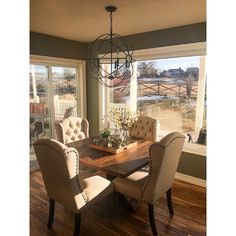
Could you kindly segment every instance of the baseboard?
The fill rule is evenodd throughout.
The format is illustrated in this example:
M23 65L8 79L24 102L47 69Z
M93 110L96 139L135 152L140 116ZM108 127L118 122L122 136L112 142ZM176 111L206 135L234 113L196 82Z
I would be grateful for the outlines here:
M206 188L206 180L205 180L191 176L176 172L175 179L190 183L192 184Z

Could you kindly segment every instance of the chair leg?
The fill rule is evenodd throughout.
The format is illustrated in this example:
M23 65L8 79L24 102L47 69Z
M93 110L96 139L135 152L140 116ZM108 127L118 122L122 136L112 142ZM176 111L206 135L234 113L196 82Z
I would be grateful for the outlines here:
M168 209L171 216L173 216L174 213L172 203L172 188L170 188L166 193L167 199Z
M80 232L80 228L81 218L81 214L79 213L77 214L75 214L75 218L74 231L74 236L79 236Z
M55 205L55 201L54 200L50 198L49 201L49 211L48 226L47 224L48 228L48 229L52 227L54 216Z
M150 204L148 204L149 219L153 235L156 236L158 235L155 223L154 210L154 206Z

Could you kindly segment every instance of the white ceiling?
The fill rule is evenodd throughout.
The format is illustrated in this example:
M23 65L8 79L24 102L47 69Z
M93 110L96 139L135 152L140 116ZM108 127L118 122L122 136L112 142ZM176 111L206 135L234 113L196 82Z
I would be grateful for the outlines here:
M117 11L113 15L113 31L124 36L161 29L168 28L202 22L206 21L206 0L109 0L30 0L30 30L32 31L83 42L95 41L96 37L104 33L109 33L109 13L105 12L105 7L109 5L113 5L117 7Z

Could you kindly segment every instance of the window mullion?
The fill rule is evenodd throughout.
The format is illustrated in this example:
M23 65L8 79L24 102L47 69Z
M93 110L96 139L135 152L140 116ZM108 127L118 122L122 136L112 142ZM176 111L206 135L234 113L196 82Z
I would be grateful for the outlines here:
M201 56L200 59L199 73L198 88L197 101L196 106L196 110L195 129L195 133L196 137L198 137L201 127L202 129L203 121L204 106L205 88L206 71L205 68L205 56Z
M49 100L48 98L49 106L48 106L50 109L49 108L50 112L50 121L49 121L51 124L51 129L50 133L51 132L50 136L53 138L55 138L55 122L54 118L55 118L54 96L52 80L52 65L49 65L47 66L48 70L48 92Z
M136 112L137 110L137 62L134 62L133 65L133 73L132 77L130 81L130 100L129 104L130 108L131 111Z

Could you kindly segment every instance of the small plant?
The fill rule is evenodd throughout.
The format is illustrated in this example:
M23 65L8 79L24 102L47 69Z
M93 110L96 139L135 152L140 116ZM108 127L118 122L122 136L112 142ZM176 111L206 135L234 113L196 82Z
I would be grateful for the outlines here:
M106 128L100 132L100 136L103 138L108 138L110 136L111 132L109 129Z

